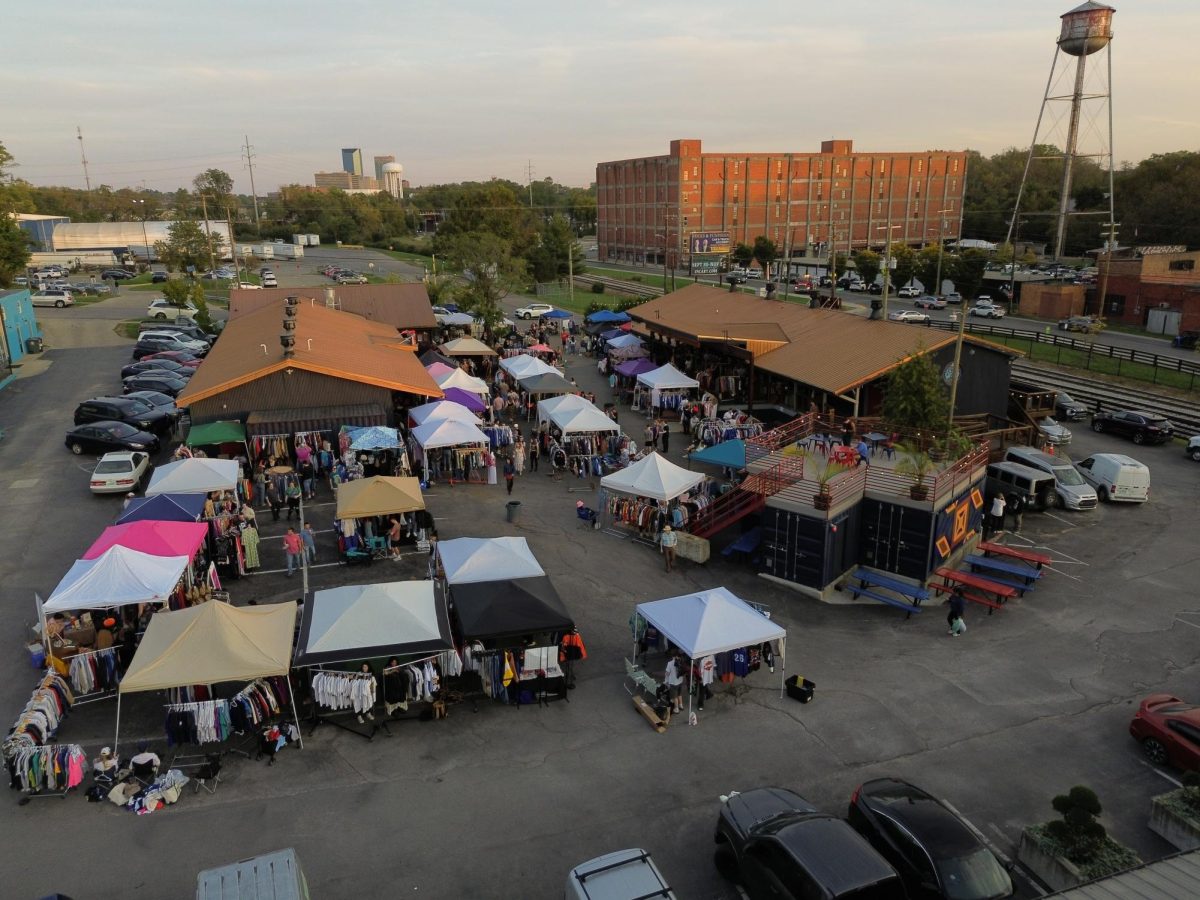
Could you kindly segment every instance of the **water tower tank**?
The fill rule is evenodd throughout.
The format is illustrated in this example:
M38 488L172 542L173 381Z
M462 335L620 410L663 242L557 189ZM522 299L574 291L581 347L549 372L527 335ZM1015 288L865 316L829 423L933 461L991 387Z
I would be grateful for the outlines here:
M1108 45L1112 38L1112 16L1115 11L1112 7L1089 0L1061 16L1062 23L1058 45L1062 51L1074 56L1084 56L1092 54Z

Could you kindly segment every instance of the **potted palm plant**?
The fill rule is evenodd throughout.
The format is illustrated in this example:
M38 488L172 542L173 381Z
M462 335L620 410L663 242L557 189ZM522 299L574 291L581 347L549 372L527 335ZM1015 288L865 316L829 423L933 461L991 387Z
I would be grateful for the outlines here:
M926 500L928 496L928 489L924 482L927 475L935 469L935 463L930 456L914 444L906 443L899 446L901 457L896 464L895 471L897 475L906 478L911 482L909 490L912 499L920 501Z
M813 504L815 509L826 511L832 507L832 498L829 488L830 481L840 473L847 471L849 467L818 455L812 451L805 451L804 456L807 462L813 462L812 477L818 485L818 490L813 497Z

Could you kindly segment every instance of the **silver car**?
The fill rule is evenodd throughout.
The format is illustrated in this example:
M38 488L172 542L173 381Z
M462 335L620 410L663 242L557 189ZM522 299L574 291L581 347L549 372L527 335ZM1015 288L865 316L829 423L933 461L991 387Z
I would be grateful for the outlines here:
M1069 444L1072 439L1072 434L1069 429L1057 422L1054 418L1047 416L1038 422L1038 427L1048 443L1057 446Z

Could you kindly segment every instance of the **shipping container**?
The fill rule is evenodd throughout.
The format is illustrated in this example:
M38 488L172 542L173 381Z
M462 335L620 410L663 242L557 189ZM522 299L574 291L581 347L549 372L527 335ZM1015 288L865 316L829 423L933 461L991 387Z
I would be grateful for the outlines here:
M261 259L273 259L275 256L275 249L276 245L270 243L266 243L259 246L256 251L256 255Z

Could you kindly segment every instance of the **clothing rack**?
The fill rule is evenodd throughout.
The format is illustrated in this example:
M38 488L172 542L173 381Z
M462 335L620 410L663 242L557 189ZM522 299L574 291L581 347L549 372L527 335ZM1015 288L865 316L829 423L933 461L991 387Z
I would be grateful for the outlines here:
M46 745L55 735L61 722L74 702L74 696L67 681L54 671L48 671L43 677L15 721L3 743L3 755L7 760L11 753L21 749Z
M10 788L19 789L29 797L66 797L70 790L82 783L86 758L79 744L49 744L35 747L24 747L15 751L5 762L10 775Z
M122 675L119 662L118 648L111 647L77 653L69 658L69 678L75 697L74 704L82 704L114 696Z
M360 720L364 714L370 714L375 706L377 686L374 673L352 672L322 669L313 672L311 684L313 704L313 716L310 734L321 724L326 723L371 741L382 726L389 738L391 733L385 722L377 723L372 715L369 725L369 731L363 731L342 720L345 715L355 714ZM317 710L322 707L330 712L323 713Z

